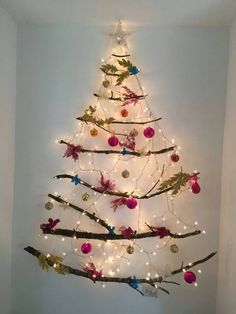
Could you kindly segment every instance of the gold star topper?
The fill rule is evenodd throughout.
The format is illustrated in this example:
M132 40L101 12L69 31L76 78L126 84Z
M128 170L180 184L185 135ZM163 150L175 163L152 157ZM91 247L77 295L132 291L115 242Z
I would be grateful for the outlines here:
M120 19L116 26L114 32L108 34L115 40L118 45L125 45L126 47L126 37L131 34L123 29L123 25L121 20Z

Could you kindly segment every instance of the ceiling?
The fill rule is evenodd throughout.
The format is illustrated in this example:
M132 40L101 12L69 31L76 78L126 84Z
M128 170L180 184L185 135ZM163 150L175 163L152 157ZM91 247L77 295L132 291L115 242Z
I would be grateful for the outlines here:
M221 26L231 24L236 14L236 0L0 0L0 6L7 10L18 22L25 23L45 24L46 23L69 23L104 24L104 21L108 22L119 19L131 21L135 21L135 24L142 25L156 24L163 26L176 25L180 26L184 25L189 26Z

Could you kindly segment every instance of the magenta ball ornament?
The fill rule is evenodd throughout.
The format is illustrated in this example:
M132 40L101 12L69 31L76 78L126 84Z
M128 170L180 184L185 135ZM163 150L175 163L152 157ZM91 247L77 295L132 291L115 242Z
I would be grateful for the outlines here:
M132 209L136 208L137 204L137 200L134 198L128 198L126 204L129 209Z
M90 243L86 242L82 244L81 249L82 253L87 254L91 252L92 250L92 245Z
M108 144L113 147L118 145L119 141L119 140L116 136L112 136L108 138Z
M196 277L195 273L192 272L192 271L188 271L184 273L184 279L188 284L192 284L192 283L196 282Z
M145 128L143 133L146 138L150 138L154 136L155 132L153 128L149 127L148 127L146 128Z
M196 194L200 193L201 189L198 183L196 182L194 182L191 187L192 193Z

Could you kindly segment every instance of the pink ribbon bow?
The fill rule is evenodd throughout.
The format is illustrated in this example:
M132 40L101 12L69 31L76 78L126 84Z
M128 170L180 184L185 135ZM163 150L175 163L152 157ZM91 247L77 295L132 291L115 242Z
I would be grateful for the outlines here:
M63 157L72 157L74 160L75 162L78 158L79 156L79 154L81 151L82 147L81 145L67 144L67 148Z
M123 88L125 91L123 94L124 98L126 98L126 101L121 105L124 106L132 104L135 105L138 103L139 97L139 96L128 88L129 87L123 86Z
M122 235L125 239L129 239L129 240L133 238L135 236L136 232L136 231L133 230L130 226L128 227L122 226L121 228L120 226L119 232L120 230Z
M112 201L111 200L112 206L112 208L114 209L114 213L118 207L124 205L128 204L127 203L127 199L124 197L116 199Z
M127 135L124 142L120 142L120 145L125 147L134 151L135 149L135 145L136 145L135 141L135 137L131 135Z
M51 217L50 219L49 217L48 222L49 223L43 224L40 225L40 229L41 229L43 233L48 233L55 228L55 227L60 221L59 219L53 220Z
M102 270L98 271L93 263L92 262L87 264L89 265L85 267L84 266L83 270L88 273L90 277L93 281L95 284L96 280L97 280L101 279L102 275Z
M155 232L156 235L160 237L161 240L163 238L170 235L170 230L165 227L151 227L152 231Z
M110 181L109 179L105 180L104 175L100 172L101 177L100 180L100 184L102 185L97 188L102 192L109 190L109 191L114 190L115 186L115 181Z

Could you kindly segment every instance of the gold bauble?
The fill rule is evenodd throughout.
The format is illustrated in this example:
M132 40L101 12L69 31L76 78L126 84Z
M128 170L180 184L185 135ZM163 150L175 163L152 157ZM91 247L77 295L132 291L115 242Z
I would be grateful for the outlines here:
M172 244L170 247L170 251L173 253L177 253L179 249L177 245L176 244Z
M110 84L111 83L107 80L103 81L102 85L103 83L103 87L108 88Z
M50 210L53 208L53 203L49 201L45 203L45 209Z
M133 128L130 132L130 136L136 137L137 135L138 137L138 130L134 128L134 130Z
M84 193L82 196L82 200L84 201L88 201L90 196L88 193Z
M98 130L95 128L94 128L90 130L90 135L94 137L98 135Z
M127 253L129 254L133 254L134 252L134 247L130 245L127 247Z
M122 172L122 177L124 178L128 178L130 175L129 171L126 169Z

